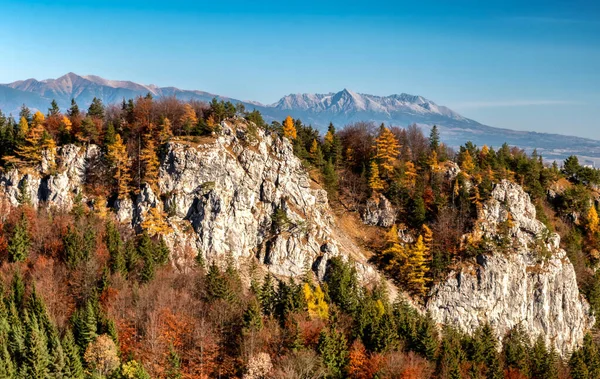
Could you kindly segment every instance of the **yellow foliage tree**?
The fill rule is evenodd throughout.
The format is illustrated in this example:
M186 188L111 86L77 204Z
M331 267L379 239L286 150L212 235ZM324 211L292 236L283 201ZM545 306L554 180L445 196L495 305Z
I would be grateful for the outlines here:
M22 117L22 127L27 131L23 143L16 148L16 157L10 156L6 157L5 160L12 163L19 164L35 165L40 163L42 159L42 153L44 149L54 150L56 146L54 141L47 133L43 125L45 118L41 112L37 111L34 115L31 127L29 127L26 120Z
M303 289L304 295L308 309L309 315L313 318L327 319L329 310L328 305L324 299L324 294L321 288L318 284L316 285L314 291L309 283L304 283Z
M325 142L331 145L334 141L334 136L331 130L330 131L329 129L324 138Z
M393 170L394 166L397 161L400 147L400 145L394 134L386 127L382 127L381 131L376 141L376 157L379 161L384 175L389 176Z
M70 132L72 129L72 123L70 119L66 116L63 116L61 120L62 126L63 126L65 131Z
M419 236L415 244L408 249L405 269L407 273L406 277L407 281L407 287L414 293L418 295L424 295L427 290L427 285L431 280L426 276L429 271L429 251L423 240L423 236Z
M152 237L158 235L163 235L171 233L173 231L172 229L165 220L167 215L156 207L152 207L148 212L144 220L141 225L144 230Z
M431 229L425 224L423 224L422 227L422 232L423 242L425 245L429 254L433 245L433 233Z
M408 188L412 189L415 187L416 183L417 176L418 176L416 168L413 162L410 161L406 161L404 165L404 181L403 179L404 185Z
M169 141L171 137L173 137L172 125L170 120L168 119L170 118L164 118L160 124L160 125L158 133L158 139L159 145L162 145Z
M393 225L385 235L386 245L386 249L381 254L381 263L383 263L385 270L398 280L401 280L403 275L403 270L402 270L406 263L406 252L404 248L400 243L398 232L396 225Z
M323 162L323 155L321 150L316 140L317 139L313 139L309 152L312 163L318 166L321 166Z
M472 157L468 150L465 150L462 154L462 158L461 169L466 172L466 173L471 174L475 167L475 165Z
M28 133L29 129L29 125L27 120L25 117L21 117L20 120L19 125L19 129L18 133L21 138L25 138L25 137Z
M297 137L297 131L294 124L294 121L291 116L287 116L283 124L283 133L285 137L291 140L296 139Z
M116 134L114 143L108 146L108 157L115 171L114 176L117 186L118 199L124 200L129 194L129 186L131 179L129 168L129 161L125 145L123 143L120 135Z
M373 160L370 165L369 179L368 183L370 188L374 191L376 191L383 190L384 186L384 184L380 177L379 173L379 169L377 163Z
M193 107L188 103L187 102L184 106L184 112L180 120L182 124L187 125L187 127L190 127L198 123L198 120L197 115Z
M599 229L599 222L600 222L598 214L595 206L591 205L587 213L586 218L586 225L587 231L589 236L592 237L596 235Z
M429 165L432 172L439 172L440 170L440 168L437 153L434 149L431 153L429 161Z
M156 146L151 131L149 131L144 137L144 147L140 153L140 160L142 161L144 170L143 178L142 180L149 185L156 195L158 192L158 172L160 163L156 151Z
M120 360L118 356L118 350L112 339L108 335L104 334L96 338L96 340L90 343L87 347L84 354L84 359L86 364L95 374L99 374L101 376L108 376L118 368L120 364Z
M94 209L96 213L101 219L105 219L108 213L107 202L106 198L103 196L98 196L95 201L94 204Z

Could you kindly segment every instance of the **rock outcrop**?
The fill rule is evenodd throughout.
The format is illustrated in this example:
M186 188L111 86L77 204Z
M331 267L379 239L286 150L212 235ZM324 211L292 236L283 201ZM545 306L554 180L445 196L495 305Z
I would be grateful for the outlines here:
M376 198L370 198L367 202L361 214L362 219L365 224L384 227L391 227L396 222L396 211L388 199L382 195Z
M376 271L366 263L366 259L350 239L340 235L329 207L326 192L310 180L300 160L294 155L291 143L274 134L253 128L241 119L222 123L220 133L215 136L173 141L166 146L166 153L161 161L158 183L159 194L144 184L135 199L116 200L111 204L119 221L129 223L138 230L152 208L159 208L173 231L164 237L172 252L172 262L182 269L193 264L193 259L200 251L207 261L217 259L224 262L227 256L232 256L238 263L251 256L257 256L274 274L282 276L299 276L312 269L322 278L328 259L340 254L339 241L343 241L344 256L350 255L357 263L359 274L366 280L377 277ZM41 167L25 171L15 169L0 173L0 193L16 206L24 192L35 207L43 203L51 206L71 208L75 196L80 193L92 160L101 154L98 146L80 147L68 145L58 149L42 163Z
M581 343L584 334L593 324L594 320L590 313L589 306L578 291L574 268L559 245L560 239L557 234L550 233L544 225L536 219L536 210L529 197L520 186L503 180L494 189L490 200L486 201L481 208L475 230L468 238L469 242L478 241L485 252L478 255L474 261L450 273L446 280L434 287L426 308L437 322L454 325L470 334L487 321L494 327L500 338L512 327L521 324L533 339L542 334L548 344L553 346L565 356Z

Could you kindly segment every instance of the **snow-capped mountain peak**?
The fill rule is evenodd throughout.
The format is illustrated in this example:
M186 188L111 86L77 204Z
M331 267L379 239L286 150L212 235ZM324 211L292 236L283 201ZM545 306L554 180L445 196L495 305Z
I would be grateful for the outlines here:
M410 95L404 93L387 96L377 96L357 93L348 89L344 89L336 93L320 94L291 94L284 97L278 102L270 106L282 110L299 110L315 112L328 112L336 114L347 114L369 112L389 116L401 112L407 112L411 114L432 115L448 117L458 120L465 120L462 116L421 96Z

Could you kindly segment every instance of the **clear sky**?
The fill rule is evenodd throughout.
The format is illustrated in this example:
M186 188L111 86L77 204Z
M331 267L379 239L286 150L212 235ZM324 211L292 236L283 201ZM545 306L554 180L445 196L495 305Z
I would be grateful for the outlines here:
M94 74L110 79L124 79L143 83L202 90L235 98L270 103L289 93L308 92L330 92L348 88L357 92L384 95L404 92L421 95L473 119L492 126L570 134L600 139L600 1L453 0L405 1L354 0L338 1L184 1L180 0L100 1L63 0L53 1L0 0L0 83L33 77L39 79L58 77L70 71L83 75Z

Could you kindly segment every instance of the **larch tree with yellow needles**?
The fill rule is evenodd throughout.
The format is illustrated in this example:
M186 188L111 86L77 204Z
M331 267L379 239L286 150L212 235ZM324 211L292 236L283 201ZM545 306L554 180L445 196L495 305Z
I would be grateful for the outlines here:
M400 145L395 135L387 128L382 126L380 133L375 142L376 144L376 157L379 161L382 170L382 174L387 177L390 176L398 159Z
M305 283L303 287L304 296L306 301L307 306L309 315L313 318L319 318L324 320L328 318L329 310L328 304L324 299L324 294L320 286L316 283L314 290L309 283Z
M158 176L159 164L160 164L156 150L156 146L151 129L144 136L144 147L141 151L140 155L140 159L143 165L143 177L142 181L148 184L155 194L158 194Z
M116 134L114 143L108 146L108 157L114 170L114 174L113 178L115 179L116 183L118 198L122 200L128 197L130 188L129 187L131 179L129 163L129 159L127 154L126 147L123 143L120 135Z
M147 213L144 220L141 225L143 229L147 232L149 236L160 236L171 233L173 230L166 221L166 214L160 211L158 207L152 207Z
M377 163L373 160L370 165L369 175L369 179L368 184L369 184L369 188L374 191L379 191L384 189L384 184L380 177L379 173L379 169Z
M294 121L291 116L287 116L283 124L283 133L284 137L289 138L287 139L293 140L297 138L297 132L296 128L294 124Z

